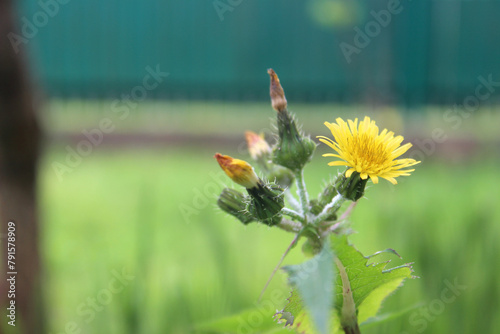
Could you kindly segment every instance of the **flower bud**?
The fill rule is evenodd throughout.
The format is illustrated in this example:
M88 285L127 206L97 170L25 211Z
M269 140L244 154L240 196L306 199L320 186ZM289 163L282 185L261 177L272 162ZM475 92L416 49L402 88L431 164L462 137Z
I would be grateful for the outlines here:
M325 187L318 197L319 204L325 206L330 203L333 199L338 193L334 183L333 181L330 181Z
M316 255L322 250L323 246L323 242L321 239L317 229L311 226L306 226L300 235L306 237L306 241L303 243L302 248L303 253L308 257L311 257Z
M295 172L300 171L311 158L316 146L315 142L309 138L304 136L298 129L294 119L287 110L287 102L277 74L270 68L267 73L270 75L270 93L273 109L277 110L277 123L279 138L277 145L273 148L273 162L290 169Z
M328 205L338 193L335 187L335 182L329 182L325 187L316 200L311 200L310 202L311 212L316 215L322 212L326 205ZM325 219L325 221L332 221L337 219L337 215L334 211L330 216Z
M269 180L274 180L277 184L283 188L287 188L294 182L294 174L288 169L270 162L271 149L267 142L264 139L263 134L259 135L251 131L246 131L245 135L251 157L258 162L261 169Z
M263 134L259 135L257 133L250 131L246 131L245 136L247 143L250 155L253 159L257 161L262 160L267 161L271 153L271 149L270 147L264 138Z
M345 171L342 175L339 175L335 183L335 188L343 197L352 201L356 201L361 198L364 194L364 190L367 184L368 178L363 180L358 172L353 172L350 177L346 177Z
M300 171L311 158L316 147L316 143L309 138L304 136L297 128L294 118L285 110L277 113L277 123L279 138L278 142L273 150L273 162L294 171Z
M321 204L323 203L316 199L314 199L309 202L311 213L312 213L315 215L316 215L320 214L323 210L325 208L326 204ZM337 215L336 212L332 212L329 216L324 219L326 221L333 221L337 219Z
M220 166L229 177L236 183L246 188L251 188L255 187L262 182L256 174L252 166L245 161L233 158L229 156L216 153L214 157L216 158Z
M268 69L268 73L270 76L270 93L272 105L273 109L279 112L283 110L286 110L287 106L287 101L284 92L277 75L273 69Z
M217 202L218 206L224 211L232 215L238 219L244 224L246 225L255 220L255 218L248 212L246 208L248 200L248 197L241 193L233 189L229 188L225 188L222 192Z
M313 257L321 252L322 246L321 242L317 241L318 242L313 242L312 239L307 238L302 245L302 251L306 257L310 258Z
M246 189L251 198L247 206L248 212L263 223L272 226L278 224L282 219L281 211L284 206L284 190L275 184L259 184L257 187Z
M270 226L278 224L282 218L281 211L284 206L284 190L275 184L265 184L255 173L252 166L243 160L235 159L229 156L225 156L217 153L215 157L226 174L235 182L245 187L250 196L245 209L254 217L261 222Z

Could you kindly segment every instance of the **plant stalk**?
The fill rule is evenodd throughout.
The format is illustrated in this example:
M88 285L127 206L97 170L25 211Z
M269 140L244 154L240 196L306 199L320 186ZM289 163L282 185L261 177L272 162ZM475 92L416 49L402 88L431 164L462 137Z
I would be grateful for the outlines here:
M291 209L284 207L282 210L282 214L287 216L295 220L303 223L304 221L304 217L297 212Z
M346 200L341 194L337 194L327 206L325 206L321 213L317 215L313 222L313 226L322 222L329 216L334 212L338 210L340 207L345 201Z
M295 173L295 174L298 191L298 194L300 199L300 203L302 208L303 220L303 224L306 225L307 223L307 215L309 212L309 198L303 176L303 170L301 170Z

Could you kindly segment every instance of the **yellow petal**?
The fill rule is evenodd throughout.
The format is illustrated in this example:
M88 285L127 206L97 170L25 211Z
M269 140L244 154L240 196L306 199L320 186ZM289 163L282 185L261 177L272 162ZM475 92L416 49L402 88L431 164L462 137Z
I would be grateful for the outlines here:
M351 169L347 170L345 174L347 178L349 178L355 170L354 168L349 168Z
M343 161L333 161L328 163L329 166L349 166L349 164Z

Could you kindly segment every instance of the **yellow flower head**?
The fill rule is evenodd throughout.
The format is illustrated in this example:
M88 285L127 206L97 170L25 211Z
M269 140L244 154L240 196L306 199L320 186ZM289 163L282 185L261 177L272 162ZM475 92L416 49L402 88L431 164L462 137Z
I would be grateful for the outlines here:
M261 182L257 175L256 175L252 166L243 160L235 159L229 156L216 153L214 157L216 158L219 164L226 174L236 183L248 189L254 188Z
M322 156L330 156L338 158L344 161L332 161L327 165L334 166L346 166L350 167L346 173L346 177L350 177L353 172L359 172L361 179L366 179L369 177L376 185L379 177L387 179L393 184L397 184L396 177L401 176L407 176L415 169L401 169L421 163L413 159L396 159L403 154L412 146L410 143L400 146L404 138L401 136L394 137L394 133L384 129L379 135L379 128L375 125L375 121L371 121L369 117L365 117L358 125L358 119L345 121L340 118L335 119L337 123L324 122L330 130L335 140L322 136L318 136L319 140L329 146L337 152L337 154L328 153Z
M252 158L252 159L256 160L265 155L271 153L271 148L265 140L263 135L259 135L251 131L245 131L245 135L248 146L249 152Z

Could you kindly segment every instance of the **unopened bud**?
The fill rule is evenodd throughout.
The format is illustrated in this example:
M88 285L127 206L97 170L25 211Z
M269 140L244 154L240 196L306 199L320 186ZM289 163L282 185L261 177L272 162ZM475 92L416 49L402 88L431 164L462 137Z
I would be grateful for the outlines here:
M234 182L246 188L251 188L255 187L262 182L256 174L252 166L245 161L233 158L229 156L216 153L214 157L216 158L220 166L224 171Z
M270 76L270 93L272 105L273 109L279 112L286 110L287 106L287 101L284 92L277 75L273 69L268 69L268 73Z
M322 212L326 205L328 205L338 193L335 187L335 182L329 182L320 194L317 200L311 200L310 202L311 212L314 214L318 214ZM325 219L325 221L332 221L337 219L337 215L334 211L330 216Z
M289 114L287 110L277 113L277 123L279 138L278 142L273 150L273 162L288 168L294 171L300 171L311 158L316 147L316 143L308 137L305 137L297 128L294 118Z
M315 142L308 137L305 137L298 129L294 119L287 110L287 103L284 92L277 75L272 69L268 69L268 73L271 81L270 88L270 95L273 109L277 110L277 124L279 137L279 141L273 150L273 162L290 169L295 172L300 171L311 158L316 146Z
M217 153L215 157L226 174L235 182L245 187L249 195L250 195L246 205L246 211L257 220L270 226L278 224L282 219L281 211L284 206L284 190L275 184L265 184L255 173L252 166L245 161L222 155ZM232 193L233 197L236 194Z
M271 152L271 148L267 142L264 138L263 134L259 135L257 133L250 131L246 131L245 136L247 143L250 155L254 160L261 160L259 159L267 160Z
M249 199L245 195L241 193L236 190L229 188L225 188L222 192L217 202L218 206L224 211L232 215L241 221L245 225L255 220L253 216L246 210L247 203Z
M247 207L248 212L258 219L262 223L272 226L278 224L282 219L281 211L284 206L284 192L282 188L274 184L261 184L256 187L246 190L251 197Z

